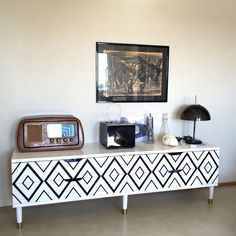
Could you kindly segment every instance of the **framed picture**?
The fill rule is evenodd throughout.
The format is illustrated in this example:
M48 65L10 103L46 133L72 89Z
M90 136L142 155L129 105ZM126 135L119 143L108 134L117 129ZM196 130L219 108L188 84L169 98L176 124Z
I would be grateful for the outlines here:
M114 43L96 42L96 98L97 102L167 102L168 82L169 46L140 45L134 44L122 44Z

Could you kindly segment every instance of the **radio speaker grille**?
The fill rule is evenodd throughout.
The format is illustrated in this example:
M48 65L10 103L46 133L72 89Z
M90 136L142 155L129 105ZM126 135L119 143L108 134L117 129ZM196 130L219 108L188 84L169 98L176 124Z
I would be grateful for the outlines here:
M42 131L42 125L27 125L27 131L26 133L28 142L43 142Z

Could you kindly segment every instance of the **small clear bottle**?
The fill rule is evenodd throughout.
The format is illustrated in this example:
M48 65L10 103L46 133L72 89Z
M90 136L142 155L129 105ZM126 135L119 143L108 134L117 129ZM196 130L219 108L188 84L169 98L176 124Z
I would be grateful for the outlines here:
M159 136L159 140L162 141L163 136L168 135L166 134L171 134L169 133L168 122L168 113L163 113L162 118L162 123Z

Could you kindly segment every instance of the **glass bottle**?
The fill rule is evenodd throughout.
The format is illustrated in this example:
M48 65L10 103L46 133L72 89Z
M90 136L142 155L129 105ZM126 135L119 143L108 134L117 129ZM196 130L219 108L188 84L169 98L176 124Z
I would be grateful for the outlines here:
M168 135L166 134L171 134L169 133L168 122L168 113L163 113L162 118L162 123L159 136L159 140L162 141L163 136Z

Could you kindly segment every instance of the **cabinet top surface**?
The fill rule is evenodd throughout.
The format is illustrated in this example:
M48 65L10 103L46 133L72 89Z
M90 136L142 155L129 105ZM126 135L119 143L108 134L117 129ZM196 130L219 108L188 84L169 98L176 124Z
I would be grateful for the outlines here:
M184 143L180 143L179 146L175 147L166 146L159 142L155 142L154 144L149 144L142 142L136 144L134 148L112 149L107 149L99 143L91 143L85 144L81 150L70 150L54 151L32 152L27 152L23 153L18 151L18 149L15 149L12 156L12 162L39 161L48 160L65 159L78 158L93 157L125 155L145 154L158 153L164 153L193 151L216 150L220 148L215 146L206 144L202 145L191 146Z

